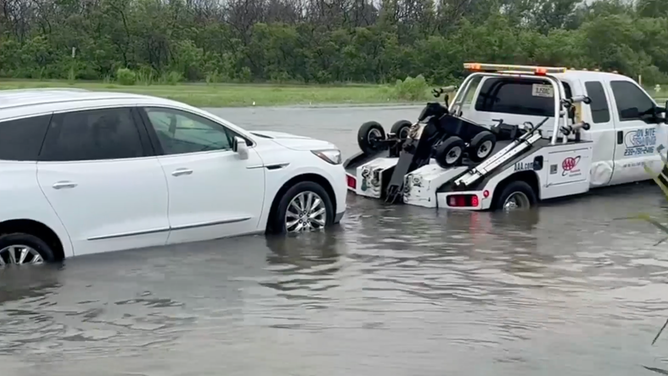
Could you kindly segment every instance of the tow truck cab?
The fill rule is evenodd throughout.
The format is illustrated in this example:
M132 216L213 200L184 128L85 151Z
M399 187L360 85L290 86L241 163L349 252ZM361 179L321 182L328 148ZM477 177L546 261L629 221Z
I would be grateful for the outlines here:
M619 74L594 71L565 70L551 75L563 84L566 98L588 96L592 102L587 106L577 106L578 120L590 124L590 129L579 131L581 140L593 142L593 152L590 170L590 187L597 187L620 184L650 179L643 166L643 162L648 163L656 174L661 170L662 162L658 147L662 145L668 147L668 133L664 114L655 113L654 109L660 108L654 100L643 88L630 78ZM530 79L518 76L490 77L479 76L472 80L470 90L460 90L451 107L458 115L481 124L491 124L502 118L504 123L519 124L529 121L535 123L546 117L551 117L543 127L543 135L553 137L555 114L552 86L538 76Z
M495 124L523 125L529 123L529 130L521 137L505 143L499 142L491 156L481 163L471 163L445 168L431 162L407 173L402 187L404 203L419 206L471 210L502 209L513 203L512 197L519 196L516 206L532 206L540 200L585 193L592 187L601 187L651 179L644 166L648 166L657 175L663 167L661 151L668 143L665 108L659 106L645 90L633 80L620 74L562 68L468 63L464 66L473 73L466 78L448 108L449 114L492 129ZM354 156L346 162L350 189L362 196L381 198L397 159L378 155ZM543 124L538 131L535 124Z

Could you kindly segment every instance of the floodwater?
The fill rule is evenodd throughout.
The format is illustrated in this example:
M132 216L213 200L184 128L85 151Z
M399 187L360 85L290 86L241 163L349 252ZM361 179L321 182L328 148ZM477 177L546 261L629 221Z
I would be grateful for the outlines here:
M649 183L608 189L568 200L546 204L533 212L510 215L483 213L457 213L389 205L350 195L348 213L341 225L326 232L290 238L247 237L171 247L74 258L63 265L0 272L0 376L162 376L367 375L371 376L470 375L651 375L668 367L668 331L652 347L651 342L668 316L668 244L655 245L663 235L648 223L614 219L643 211L665 217L668 211L660 191ZM219 114L250 129L271 129L316 136L336 142L347 156L356 150L355 133L361 121L378 119L388 127L395 119L416 117L417 108L293 109L218 109Z

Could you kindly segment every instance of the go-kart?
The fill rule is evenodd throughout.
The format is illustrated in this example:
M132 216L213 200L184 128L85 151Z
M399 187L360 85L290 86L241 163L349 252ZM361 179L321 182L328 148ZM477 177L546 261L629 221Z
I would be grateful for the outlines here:
M499 129L490 129L449 113L446 100L446 107L437 102L431 102L427 104L418 117L418 121L414 124L407 120L400 120L393 124L388 135L380 123L370 121L363 124L358 131L358 145L364 154L375 154L385 150L389 150L389 157L400 157L403 152L409 152L415 156L416 168L420 167L421 162L428 163L430 158L434 158L441 167L446 168L460 164L466 155L471 162L480 162L489 157L495 146Z
M399 157L387 189L387 197L391 198L401 191L404 176L408 173L429 163L430 159L434 158L437 164L443 168L448 168L461 164L466 156L472 163L479 163L491 155L497 140L497 135L487 128L450 113L448 109L448 97L446 94L444 106L437 102L429 102L421 112L415 125L406 120L397 121L392 127L390 133L386 134L383 127L378 123L373 121L364 123L358 131L358 145L364 154L373 155L389 149L389 158ZM441 95L444 89L433 91L435 98Z

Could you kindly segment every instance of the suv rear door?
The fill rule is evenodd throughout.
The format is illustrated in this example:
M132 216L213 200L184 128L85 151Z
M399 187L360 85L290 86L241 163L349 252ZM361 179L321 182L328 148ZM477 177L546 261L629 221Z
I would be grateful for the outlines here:
M165 244L169 233L167 185L160 163L152 153L145 128L138 126L136 109L129 107L113 107L82 110L54 114L48 129L37 167L37 175L40 187L68 231L76 255L161 245Z

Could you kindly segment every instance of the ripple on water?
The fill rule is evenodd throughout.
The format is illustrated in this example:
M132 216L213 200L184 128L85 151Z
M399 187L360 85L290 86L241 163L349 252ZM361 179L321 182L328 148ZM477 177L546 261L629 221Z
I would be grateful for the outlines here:
M12 286L0 285L0 352L24 364L45 364L58 358L69 375L84 375L75 368L84 364L105 370L105 359L113 360L115 376L150 368L150 375L335 374L396 375L489 374L527 375L540 374L640 374L638 363L656 365L661 344L649 345L668 312L665 294L668 271L667 245L654 246L661 237L651 228L602 219L623 216L616 197L607 201L594 198L545 207L520 215L499 215L487 213L457 213L384 205L352 198L341 229L289 238L251 237L160 249L126 252L123 257L99 256L70 261L63 269L54 270L27 284L8 274L3 276Z

